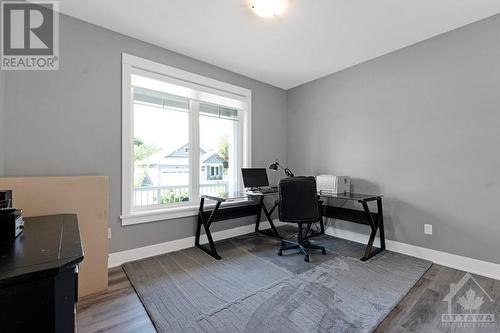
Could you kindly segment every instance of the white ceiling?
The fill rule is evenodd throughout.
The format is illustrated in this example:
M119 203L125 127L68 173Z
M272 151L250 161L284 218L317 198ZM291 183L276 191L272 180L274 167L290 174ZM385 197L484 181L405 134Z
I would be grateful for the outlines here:
M500 0L290 0L286 13L271 19L264 19L253 15L246 0L60 0L60 12L209 63L282 88L288 89L434 36L457 28L500 12Z

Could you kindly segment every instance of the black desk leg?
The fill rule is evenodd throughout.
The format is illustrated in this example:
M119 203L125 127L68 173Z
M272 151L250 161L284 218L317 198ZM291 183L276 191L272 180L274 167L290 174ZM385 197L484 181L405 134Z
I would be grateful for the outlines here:
M380 236L381 250L385 250L386 249L385 238L384 223L383 219L383 215L382 198L378 198L377 203L377 207L379 218L379 232Z
M319 213L320 230L321 234L324 234L325 232L324 224L323 211L323 205L322 201L320 201L318 202L319 208L320 215Z
M195 241L195 246L199 248L211 256L218 260L222 259L218 254L216 250L214 242L210 231L210 227L213 220L216 215L221 203L220 201L217 201L216 205L207 220L205 220L204 211L204 198L201 198L199 207L197 227ZM206 246L200 244L201 228L202 224L203 225L208 241L210 248L209 250Z
M312 223L307 224L307 226L304 239L307 239L321 235L325 234L325 230L323 216L323 208L322 201L318 201L319 209L319 217L318 221L320 225L320 231L318 232L314 232L310 233L312 227Z
M257 215L257 219L255 227L255 232L257 232L270 236L278 238L282 238L279 235L277 230L273 222L271 215L277 206L276 204L274 207L270 210L272 211L268 211L264 203L264 196L261 196L259 200L259 211ZM261 211L263 211L271 227L271 231L267 230L259 230L260 221L261 215Z
M378 197L377 200L377 212L375 220L373 215L370 211L368 205L366 201L361 201L366 217L370 223L371 231L368 243L367 244L364 255L360 260L362 261L366 261L376 255L385 250L385 237L383 221L382 198ZM377 251L372 251L374 241L376 236L377 230L379 230L381 247Z
M263 202L264 197L262 196L260 197L259 198L259 207L258 211L257 216L255 227L255 232L260 232L259 228L260 224L261 215Z

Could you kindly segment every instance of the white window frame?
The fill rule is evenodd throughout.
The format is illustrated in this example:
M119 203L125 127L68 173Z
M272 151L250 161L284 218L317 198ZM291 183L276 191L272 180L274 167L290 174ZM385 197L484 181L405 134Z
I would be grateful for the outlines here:
M240 107L238 112L239 122L238 140L240 147L237 148L239 167L251 167L251 144L252 94L251 90L158 63L122 52L122 212L121 217L123 225L127 225L166 220L190 216L196 216L198 211L198 205L193 202L199 199L199 186L191 186L194 193L190 193L192 199L190 204L185 205L156 208L147 210L133 210L133 179L134 175L133 136L133 100L131 82L131 74L136 73L147 72L148 76L156 76L163 81L177 85L185 88L182 92L199 107L197 100L209 95L213 98L216 96L227 103L231 100L237 100ZM190 151L198 151L199 143L199 132L194 133L190 132L189 136L191 144ZM199 184L200 171L190 173L190 184ZM196 128L199 117L195 117L190 111L190 128ZM198 166L200 157L196 154L190 154L190 164ZM242 189L242 180L239 174L237 180L237 189ZM194 113L197 108L195 104Z

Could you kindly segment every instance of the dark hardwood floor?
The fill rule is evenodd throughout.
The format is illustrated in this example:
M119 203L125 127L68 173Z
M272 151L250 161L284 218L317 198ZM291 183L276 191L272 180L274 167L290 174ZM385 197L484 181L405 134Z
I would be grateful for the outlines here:
M440 327L441 315L446 308L443 298L449 291L449 284L457 281L464 275L462 271L434 264L411 290L382 322L375 332L379 333L384 332L498 332L498 328L453 330ZM121 267L109 270L109 289L105 292L79 300L77 311L78 332L156 332L142 304ZM500 294L500 281L478 276L474 276L493 298L497 299ZM496 300L495 305L498 310L498 305Z
M109 269L109 286L106 292L94 295L80 299L77 305L77 324L79 333L96 332L156 332L141 302L122 268Z

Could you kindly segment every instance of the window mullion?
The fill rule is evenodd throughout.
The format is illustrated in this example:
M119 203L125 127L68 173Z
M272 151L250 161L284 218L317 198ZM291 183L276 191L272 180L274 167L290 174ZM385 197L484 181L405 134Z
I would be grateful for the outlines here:
M200 103L196 101L190 100L189 105L189 111L190 109L189 118L190 123L189 130L190 149L189 158L190 182L189 189L190 187L190 201L194 203L199 201L200 194L200 190L199 186L200 182L200 156L199 151L200 151L199 118L199 113Z

